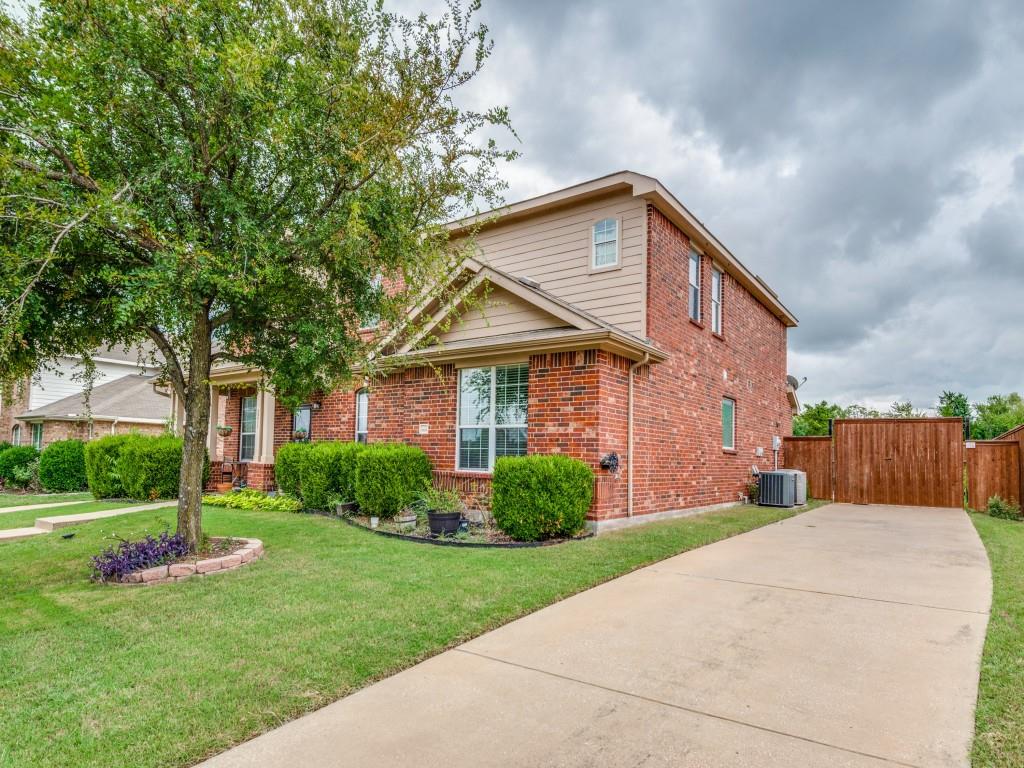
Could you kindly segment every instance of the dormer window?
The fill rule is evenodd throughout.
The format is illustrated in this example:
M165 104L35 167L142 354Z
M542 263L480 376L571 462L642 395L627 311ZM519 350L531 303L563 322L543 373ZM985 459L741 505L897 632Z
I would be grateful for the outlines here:
M596 222L593 226L593 242L591 266L594 270L612 268L619 266L619 221L614 218L609 218Z

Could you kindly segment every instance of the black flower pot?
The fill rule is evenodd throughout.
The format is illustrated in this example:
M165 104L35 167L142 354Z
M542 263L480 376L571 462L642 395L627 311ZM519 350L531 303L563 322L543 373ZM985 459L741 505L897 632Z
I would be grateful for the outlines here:
M428 511L428 520L431 533L435 535L451 535L458 531L461 518L461 512L438 512Z

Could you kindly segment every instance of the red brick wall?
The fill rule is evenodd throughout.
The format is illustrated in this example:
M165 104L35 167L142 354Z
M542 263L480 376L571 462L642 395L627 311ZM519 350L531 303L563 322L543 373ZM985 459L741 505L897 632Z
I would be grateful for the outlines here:
M21 386L15 385L11 391L5 391L0 399L0 441L11 442L13 425L17 424L21 426L21 445L31 444L31 428L24 422L15 419L16 415L29 410L29 380L25 379Z
M736 501L750 481L750 467L755 464L764 469L772 467L772 435L790 435L791 421L785 390L786 360L786 326L729 275L723 277L723 334L719 336L710 331L711 265L707 257L702 258L702 315L705 325L695 324L688 319L688 265L689 243L687 237L653 206L648 206L648 334L655 345L671 354L668 361L637 372L635 418L634 514L658 512ZM736 451L723 451L721 441L721 399L728 396L736 400ZM764 448L764 457L754 455L758 447Z

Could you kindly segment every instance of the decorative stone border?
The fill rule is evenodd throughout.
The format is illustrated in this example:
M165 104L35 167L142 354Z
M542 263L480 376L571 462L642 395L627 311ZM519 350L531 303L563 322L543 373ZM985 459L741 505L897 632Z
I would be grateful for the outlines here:
M595 534L591 531L569 538L554 539L531 542L469 542L446 538L428 538L371 528L345 516L339 518L352 526L376 535L416 543L439 546L470 548L511 549L547 547L593 538Z
M151 585L181 581L194 576L205 576L238 568L264 556L264 546L260 539L239 539L240 547L230 554L196 561L175 563L154 567L131 573L121 584L140 584Z

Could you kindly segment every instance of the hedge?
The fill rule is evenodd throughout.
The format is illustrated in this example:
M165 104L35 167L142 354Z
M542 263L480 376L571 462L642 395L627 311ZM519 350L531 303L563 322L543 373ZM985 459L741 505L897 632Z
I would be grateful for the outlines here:
M499 528L514 539L524 541L534 541L548 538L573 536L582 531L592 499L594 476L590 467L582 461L559 455L534 455L522 457L503 457L496 460L492 478L492 513Z
M134 435L122 445L115 470L128 497L143 500L177 497L181 469L183 440L172 435L150 436ZM203 484L209 479L209 459L204 457Z
M275 479L278 489L291 496L301 497L301 474L304 457L314 444L310 443L287 443L278 449L275 460Z
M88 442L84 448L85 468L88 487L95 498L121 498L126 496L117 467L122 447L138 436L132 435L108 435Z
M33 446L17 446L7 448L0 453L0 478L6 486L25 487L28 483L16 476L15 470L30 464L39 457L39 453Z
M300 495L306 509L326 509L335 501L353 501L355 497L354 484L357 458L366 448L360 443L320 442L311 444L309 450L300 455Z
M42 488L48 491L59 492L79 491L87 487L84 444L81 440L71 439L52 443L40 454L39 479Z
M362 513L385 518L392 517L412 503L418 492L431 482L431 462L420 447L398 444L374 444L367 447L358 454L356 461L355 496Z

